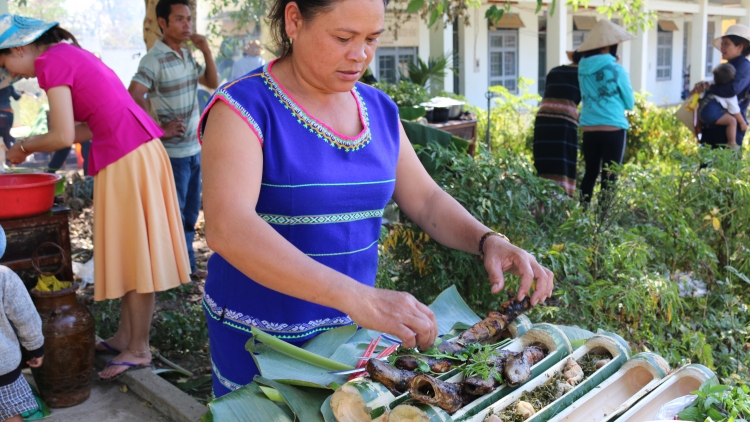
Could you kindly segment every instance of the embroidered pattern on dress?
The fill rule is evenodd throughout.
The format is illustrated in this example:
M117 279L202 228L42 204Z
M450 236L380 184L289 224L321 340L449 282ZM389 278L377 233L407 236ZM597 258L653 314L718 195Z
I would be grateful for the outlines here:
M208 294L204 294L203 302L205 307L211 314L219 316L223 313L224 319L223 323L234 328L250 333L253 326L258 328L278 338L301 338L320 331L326 331L341 326L353 324L353 321L347 316L338 317L313 320L305 323L289 324L283 323L276 323L263 320L235 311L218 307L215 302Z
M371 141L371 135L368 114L366 104L355 85L352 91L357 102L360 113L360 118L364 125L364 129L360 135L352 139L348 139L338 135L328 128L311 117L288 96L272 77L269 71L269 64L265 64L263 75L264 82L283 106L292 112L298 123L304 126L304 128L333 147L343 150L347 152L359 150Z
M232 391L237 390L243 387L242 385L233 382L222 376L215 363L211 360L212 365L212 369L214 373L218 379L221 384Z
M356 221L373 218L378 218L383 216L384 210L376 210L337 214L300 216L292 216L265 214L258 214L263 220L270 224L281 225L304 225L325 224L351 222Z
M263 186L279 188L290 188L313 187L338 186L349 186L364 185L383 184L388 183L395 182L395 179L391 179L387 180L366 182L337 183L313 183L309 184L289 185L284 185L265 183L260 184Z
M227 92L222 87L214 94L214 98L211 102L212 105L217 98L221 98L239 113L253 129L258 137L262 146L264 143L263 133L260 127L250 114L248 111ZM201 141L203 140L203 134L201 129L200 133Z

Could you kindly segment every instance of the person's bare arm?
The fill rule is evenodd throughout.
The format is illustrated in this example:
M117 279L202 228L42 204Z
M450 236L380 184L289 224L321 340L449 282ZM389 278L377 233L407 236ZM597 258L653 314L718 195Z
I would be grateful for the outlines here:
M148 88L144 85L140 83L135 81L131 81L128 91L135 102L144 110L148 113L151 113L150 107L150 103L146 97L148 92Z
M343 311L363 327L395 335L402 340L405 347L419 346L425 348L432 345L437 334L437 324L431 310L407 293L371 288L310 258L286 240L257 214L256 209L263 172L263 154L258 138L245 122L225 104L219 101L211 108L204 133L202 154L203 192L206 237L209 247L246 275L262 285L287 295Z
M24 161L28 155L34 152L53 152L71 146L74 142L76 135L72 98L70 87L66 85L50 88L47 94L50 109L49 114L49 130L47 134L27 138L15 143L11 148L6 158L13 164L18 164Z
M209 47L206 39L204 36L197 34L192 34L190 38L193 43L202 53L204 57L206 68L203 76L199 77L199 82L203 85L211 89L216 89L219 85L219 79L216 64Z
M75 126L75 136L74 143L80 143L85 142L93 139L93 135L90 129L86 123L77 123Z
M477 254L479 241L490 229L475 218L453 198L441 189L429 175L419 161L402 127L401 128L401 146L396 178L397 182L394 194L394 199L404 213L424 230L429 236L445 246L471 253ZM489 236L484 243L485 267L488 272L493 294L499 292L504 286L503 271L521 276L521 284L518 294L519 299L529 293L533 280L537 281L536 289L531 299L533 305L551 296L553 285L553 275L549 270L539 265L532 255L497 236Z
M136 103L150 115L151 115L151 108L150 101L145 96L149 90L145 85L132 80L128 91ZM168 122L163 123L157 122L165 134L161 137L165 139L184 135L186 128L184 124L184 119L180 118L176 118Z

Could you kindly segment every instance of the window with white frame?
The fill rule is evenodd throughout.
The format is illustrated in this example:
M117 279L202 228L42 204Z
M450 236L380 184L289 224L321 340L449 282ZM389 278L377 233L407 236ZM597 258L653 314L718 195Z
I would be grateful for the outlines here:
M657 55L656 78L658 81L671 80L673 35L672 31L664 31L659 29L657 33Z
M395 83L399 81L402 75L407 75L408 64L416 62L417 52L417 47L384 47L376 49L376 69L377 81L382 82Z
M714 47L712 43L714 38L715 26L715 22L707 22L707 32L706 55L706 76L710 76L712 74L713 66Z
M572 35L572 42L573 50L576 50L583 42L585 38L589 31L583 30L573 30Z
M501 29L489 31L489 85L492 86L502 85L513 93L517 92L518 70L518 29Z

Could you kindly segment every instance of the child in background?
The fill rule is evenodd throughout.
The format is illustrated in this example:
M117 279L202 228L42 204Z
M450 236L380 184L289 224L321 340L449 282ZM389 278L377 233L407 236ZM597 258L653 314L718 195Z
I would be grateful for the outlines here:
M719 66L713 70L714 82L704 96L700 103L698 113L700 119L703 123L726 126L727 146L738 151L738 146L736 142L737 125L739 124L741 130L744 131L748 128L745 120L740 111L736 94L733 83L736 71L734 67L730 64L726 63Z
M0 421L11 422L22 422L21 413L37 408L37 404L29 385L21 373L21 346L28 350L33 358L26 363L33 368L42 366L44 338L42 332L42 322L22 281L9 267L0 266ZM0 226L0 258L3 254L6 246L5 233Z

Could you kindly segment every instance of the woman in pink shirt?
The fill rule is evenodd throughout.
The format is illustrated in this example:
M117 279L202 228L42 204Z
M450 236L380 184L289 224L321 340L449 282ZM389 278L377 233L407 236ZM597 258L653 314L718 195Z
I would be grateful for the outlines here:
M0 17L0 64L14 78L36 78L47 94L50 108L50 133L21 140L13 145L6 158L13 163L22 163L32 152L50 152L92 139L88 173L95 176L94 209L95 300L123 298L119 329L113 337L97 345L97 350L114 352L118 354L99 375L102 380L112 381L126 371L150 364L149 333L154 306L154 292L166 290L190 281L190 269L174 182L169 160L159 138L163 133L153 120L135 103L116 74L92 54L80 48L72 35L56 24L25 17L5 14Z

